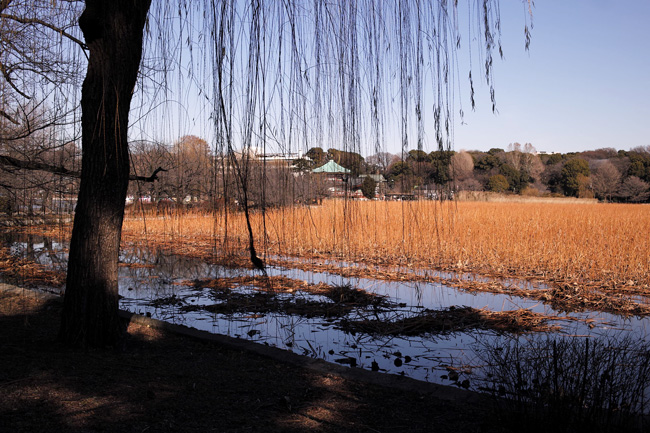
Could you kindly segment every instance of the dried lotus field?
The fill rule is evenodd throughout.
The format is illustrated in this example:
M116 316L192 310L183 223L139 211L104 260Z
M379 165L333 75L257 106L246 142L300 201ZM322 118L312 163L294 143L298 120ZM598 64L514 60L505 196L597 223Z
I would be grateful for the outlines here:
M345 276L361 276L370 272L375 279L409 279L433 278L429 271L450 271L498 278L497 282L479 284L475 281L457 280L455 284L466 290L521 291L521 287L500 283L506 278L547 283L549 290L528 294L541 299L567 303L578 302L586 308L645 315L647 307L638 297L650 293L650 208L646 205L612 204L443 202L427 201L397 202L328 200L321 206L270 209L252 214L252 225L257 251L269 264L286 264L291 259L290 266L339 273ZM123 238L128 243L143 243L171 248L177 253L212 257L246 266L248 261L245 250L249 239L243 213L217 209L213 214L177 213L161 216L153 214L136 215L126 219ZM339 266L331 260L362 265L353 267Z

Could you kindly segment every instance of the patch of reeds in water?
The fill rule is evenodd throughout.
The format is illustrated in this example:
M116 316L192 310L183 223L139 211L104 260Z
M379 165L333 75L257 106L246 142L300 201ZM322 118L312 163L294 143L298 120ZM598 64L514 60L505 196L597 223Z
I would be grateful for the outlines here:
M508 332L517 334L528 332L543 332L559 329L551 326L547 322L553 318L525 309L498 312L464 306L460 307L452 306L446 309L434 310L425 310L417 314L401 318L399 312L393 320L368 319L342 322L341 328L348 332L361 332L373 335L404 335L408 336L428 334L445 334L476 329L491 330L499 332Z
M266 277L258 276L237 277L181 281L174 284L194 287L198 291L209 290L214 303L207 305L193 305L174 295L154 300L149 304L155 307L175 306L184 311L204 310L213 313L229 314L240 313L262 314L273 313L296 315L307 317L337 317L342 319L337 325L343 331L353 333L360 332L375 335L401 335L408 336L428 334L445 334L476 329L515 333L558 331L558 326L552 326L548 323L559 318L522 309L498 312L468 307L451 307L439 310L423 310L414 315L397 311L397 306L385 297L348 285L331 285L323 283L312 284L305 281L281 276ZM354 311L374 317L372 319L350 319L343 317ZM313 295L320 296L328 300L316 300ZM241 288L253 289L242 292Z
M341 317L357 309L373 308L387 310L395 307L386 298L348 285L309 284L305 281L279 276L269 277L246 276L238 277L186 281L177 284L193 286L197 290L209 289L211 298L215 303L200 306L186 303L183 299L175 295L153 301L149 304L155 307L175 306L186 312L202 310L225 315L239 313L264 314L272 313L310 317ZM319 300L304 295L318 295L328 299ZM240 288L247 288L252 290L241 292Z

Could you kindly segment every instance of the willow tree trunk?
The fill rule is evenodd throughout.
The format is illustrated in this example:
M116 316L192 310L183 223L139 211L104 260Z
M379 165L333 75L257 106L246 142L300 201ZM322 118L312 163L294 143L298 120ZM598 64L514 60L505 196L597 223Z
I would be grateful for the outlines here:
M127 136L129 110L142 54L143 30L151 0L87 0L85 9L78 22L90 51L87 73L82 89L82 166L80 187L70 247L64 306L59 338L63 343L74 346L112 346L117 344L123 331L118 316L118 258L123 217L130 170Z

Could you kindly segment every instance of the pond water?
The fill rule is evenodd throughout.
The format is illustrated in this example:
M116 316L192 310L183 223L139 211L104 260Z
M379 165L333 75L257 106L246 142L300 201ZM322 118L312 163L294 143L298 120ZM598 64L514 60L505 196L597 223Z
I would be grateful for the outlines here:
M239 269L234 270L163 252L124 250L121 255L120 262L147 266L122 266L119 271L120 308L133 312L215 333L246 339L334 362L396 374L401 374L420 380L444 384L459 384L468 379L470 389L476 388L481 381L481 363L479 353L485 346L500 338L496 332L474 330L443 335L429 334L408 337L398 336L378 336L361 333L351 333L341 330L337 319L291 315L276 313L254 314L249 313L215 314L199 308L188 312L179 305L208 306L217 303L210 289L178 284L182 281L253 275L253 271ZM647 340L650 323L648 318L624 318L610 314L595 312L561 313L537 301L505 295L486 293L467 293L439 283L390 282L365 278L346 278L328 273L269 267L269 276L279 275L312 283L345 284L384 296L396 305L395 309L380 314L385 318L415 315L423 310L465 306L501 311L525 308L535 312L556 315L566 319L553 324L561 325L561 331L547 334L551 338L560 334L577 338L595 337L630 336L636 340ZM6 235L4 241L14 255L25 257L56 269L64 270L66 263L65 245L42 238L12 235ZM323 297L298 292L282 295L291 299L315 299L323 302ZM349 313L348 319L368 317L373 311L361 309ZM174 295L179 303L157 303L153 302ZM244 286L236 290L242 293L253 289ZM515 338L526 339L532 336L524 335ZM448 374L452 368L457 374Z

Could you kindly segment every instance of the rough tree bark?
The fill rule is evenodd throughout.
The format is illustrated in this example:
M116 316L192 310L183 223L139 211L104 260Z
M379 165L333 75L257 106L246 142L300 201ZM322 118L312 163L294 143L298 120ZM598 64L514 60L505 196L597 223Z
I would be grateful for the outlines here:
M142 55L143 31L151 0L87 0L85 10L78 21L90 52L87 73L82 89L82 164L80 188L70 247L64 306L59 338L66 345L103 347L117 345L123 331L118 316L118 257L126 194L129 181L129 159L127 139L128 117L132 95Z

